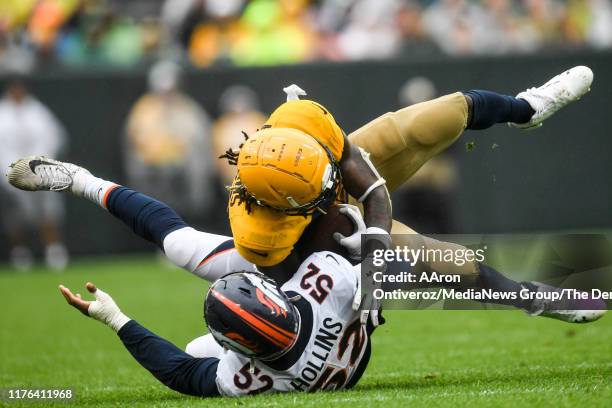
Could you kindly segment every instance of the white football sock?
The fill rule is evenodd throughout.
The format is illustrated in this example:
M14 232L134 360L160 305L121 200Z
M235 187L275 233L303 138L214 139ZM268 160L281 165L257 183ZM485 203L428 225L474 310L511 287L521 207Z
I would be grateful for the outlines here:
M118 184L96 177L85 171L78 171L73 177L73 182L71 188L72 193L95 203L103 208L106 208L105 198L110 191L118 186Z

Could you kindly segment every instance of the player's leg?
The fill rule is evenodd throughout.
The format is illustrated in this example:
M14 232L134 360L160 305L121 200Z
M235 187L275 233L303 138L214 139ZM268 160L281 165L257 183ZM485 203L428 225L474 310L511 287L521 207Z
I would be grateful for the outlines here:
M93 176L88 170L70 163L65 163L42 157L32 157L19 160L13 164L8 173L9 182L15 187L25 190L34 191L38 190L67 191L93 202L121 220L139 236L155 244L164 251L167 257L178 266L208 280L215 280L221 275L236 270L251 270L253 266L242 259L229 253L233 248L233 243L229 237L198 231L188 226L178 214L167 205L151 197L109 181Z
M488 91L470 91L463 93L459 92L405 108L395 112L385 114L349 135L349 140L370 153L370 158L381 175L386 181L387 187L392 191L409 179L424 163L453 144L465 129L481 130L490 127L494 124L514 121L521 122L529 121L534 111L525 100Z
M468 106L465 96L460 93L455 93L385 114L352 133L348 137L350 142L362 148L370 154L370 159L380 174L386 181L387 188L392 191L402 184L411 176L428 160L448 147L459 137L466 127L468 118Z
M422 248L432 250L439 250L443 251L447 250L458 251L466 248L461 245L449 242L444 242L419 234L411 228L396 220L393 220L391 233L393 238L393 246L417 249ZM462 286L469 287L475 287L479 274L479 269L476 262L468 262L460 266L450 263L434 260L424 264L419 262L415 267L416 270L424 272L436 272L442 274L460 275Z
M488 289L498 293L518 293L525 288L532 292L547 292L556 291L560 289L534 282L517 282L505 276L490 266L475 260L459 265L453 262L444 262L436 258L432 260L416 262L415 269L417 273L430 273L434 272L441 275L459 275L461 280L459 286L464 289L471 288L478 290ZM575 323L589 322L599 319L605 312L606 306L604 302L591 299L573 300L562 305L545 300L526 300L519 297L515 299L505 298L486 302L511 306L522 309L532 315L539 315ZM405 225L394 220L392 230L394 246L428 250L439 250L443 253L450 251L454 252L467 250L464 246L454 243L441 241L421 235Z
M489 91L474 90L463 93L459 92L385 114L352 133L348 137L350 141L370 153L370 158L382 177L386 180L388 189L392 191L407 180L428 160L451 145L462 133L466 128L476 130L485 129L497 123L510 123L519 128L533 128L541 126L542 122L564 106L578 99L589 90L594 76L588 67L575 67L555 77L539 88L532 88L513 97Z

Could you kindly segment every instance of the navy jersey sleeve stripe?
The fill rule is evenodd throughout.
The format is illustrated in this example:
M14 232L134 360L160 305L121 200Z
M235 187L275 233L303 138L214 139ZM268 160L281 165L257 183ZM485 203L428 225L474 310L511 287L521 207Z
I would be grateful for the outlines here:
M203 265L204 264L215 256L221 253L235 248L234 242L233 238L229 240L224 242L219 245L215 248L207 255L203 258L199 264L199 266Z

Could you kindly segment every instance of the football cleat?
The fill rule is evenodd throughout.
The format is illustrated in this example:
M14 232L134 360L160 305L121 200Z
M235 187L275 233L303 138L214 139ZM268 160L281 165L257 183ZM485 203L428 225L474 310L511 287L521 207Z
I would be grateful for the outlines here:
M19 189L29 191L63 191L69 189L72 185L76 172L83 172L90 173L85 169L76 165L47 158L43 156L31 156L19 160L11 164L6 175L10 184Z
M523 129L534 129L540 127L546 119L570 103L579 99L590 90L591 85L593 81L593 73L591 69L585 66L577 66L566 71L554 77L540 87L534 87L518 94L516 98L526 100L535 112L530 121L523 123L509 123L510 126Z
M603 300L593 299L590 296L586 299L567 299L563 298L559 300L535 299L527 312L530 316L542 316L556 319L571 323L587 323L595 321L599 319L606 313L607 305ZM535 288L539 293L550 292L548 293L556 292L562 295L562 289L541 283L537 282L529 282L528 285Z

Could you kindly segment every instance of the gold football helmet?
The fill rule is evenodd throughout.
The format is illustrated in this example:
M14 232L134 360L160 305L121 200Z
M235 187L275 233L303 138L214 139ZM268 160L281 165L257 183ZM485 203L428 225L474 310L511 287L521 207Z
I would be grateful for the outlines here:
M296 129L286 128L266 128L259 131L245 142L240 151L237 162L238 171L235 186L241 196L252 204L271 208L289 215L301 215L310 214L318 208L323 210L335 200L337 184L341 181L338 163L328 149L314 138Z

